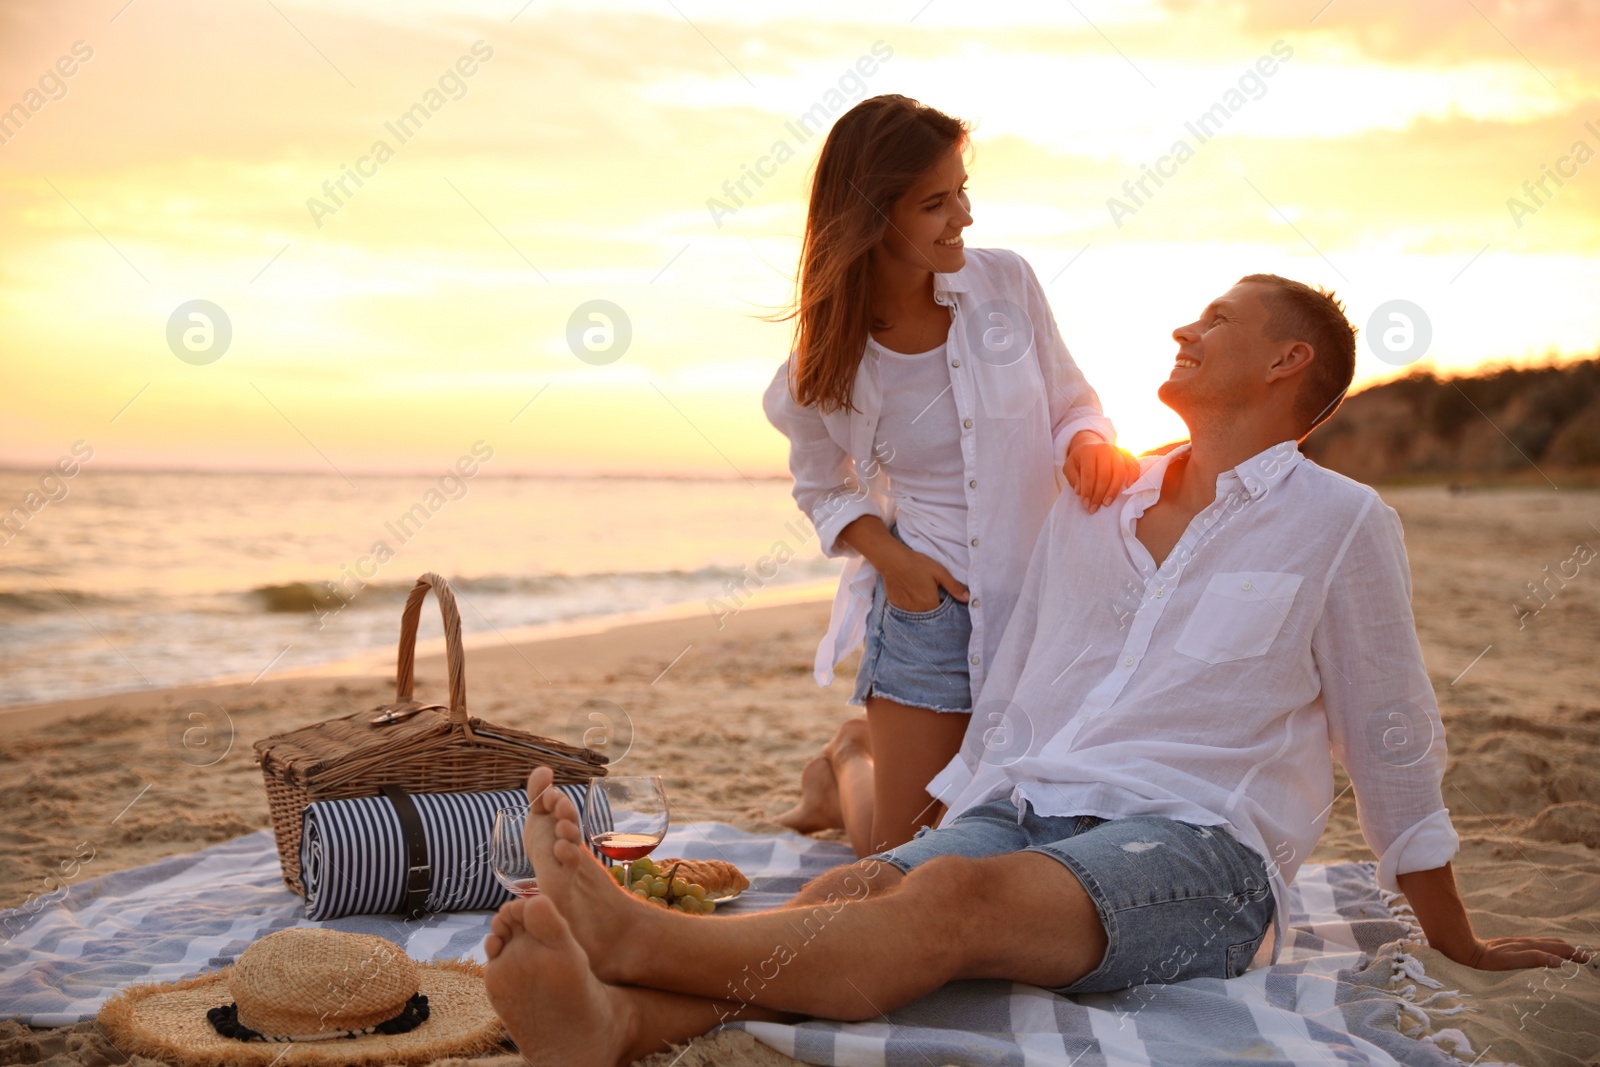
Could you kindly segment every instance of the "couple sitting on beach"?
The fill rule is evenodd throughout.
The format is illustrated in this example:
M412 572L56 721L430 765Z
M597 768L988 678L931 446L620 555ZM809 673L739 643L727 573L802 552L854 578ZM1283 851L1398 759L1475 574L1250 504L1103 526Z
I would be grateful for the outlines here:
M1554 965L1583 955L1561 939L1476 937L1449 866L1458 842L1442 799L1444 733L1411 618L1409 573L1398 518L1371 490L1303 459L1297 444L1338 405L1354 374L1355 334L1332 295L1271 275L1248 275L1174 333L1177 360L1157 395L1187 423L1189 443L1140 462L1117 450L1094 395L1066 352L1034 275L1014 253L963 249L965 126L903 97L874 97L840 118L818 162L802 264L797 355L767 393L768 416L790 437L797 495L829 554L852 556L817 663L819 681L865 636L854 700L867 708L806 771L803 804L784 819L801 830L843 824L864 859L810 882L788 908L708 921L647 906L619 890L584 846L577 813L542 768L531 777L527 844L542 894L503 906L487 939L489 995L525 1056L538 1064L622 1064L731 1020L874 1019L956 979L1001 978L1072 994L1203 977L1232 978L1278 954L1287 886L1316 844L1333 803L1333 758L1346 768L1382 886L1403 890L1435 950L1484 970Z

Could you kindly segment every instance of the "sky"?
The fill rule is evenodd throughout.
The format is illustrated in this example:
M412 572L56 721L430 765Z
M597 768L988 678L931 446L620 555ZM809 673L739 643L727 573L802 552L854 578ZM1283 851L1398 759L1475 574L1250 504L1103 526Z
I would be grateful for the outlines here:
M443 469L482 440L495 449L495 472L640 473L759 478L785 473L786 443L761 414L760 394L790 347L791 325L764 319L791 299L809 173L823 138L795 124L804 113L831 120L864 96L900 92L972 122L970 247L1010 247L1026 256L1046 288L1062 333L1130 448L1151 448L1184 432L1153 394L1172 364L1171 332L1242 275L1266 270L1337 290L1363 334L1383 338L1395 300L1426 322L1427 351L1396 354L1362 341L1357 384L1411 372L1595 355L1600 336L1600 0L1313 0L1026 3L860 2L321 0L2 2L0 12L0 464L42 467L87 441L98 466L359 471Z

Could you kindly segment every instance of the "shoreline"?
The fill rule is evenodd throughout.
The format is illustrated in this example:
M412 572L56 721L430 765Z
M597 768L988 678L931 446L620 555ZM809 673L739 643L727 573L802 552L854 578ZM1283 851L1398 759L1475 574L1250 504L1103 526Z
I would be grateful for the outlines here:
M701 614L712 617L703 601L684 601L646 609L462 635L466 654L507 645L517 646L534 645L576 637L591 636L654 623L690 620ZM838 583L837 577L806 583L760 590L728 617L734 617L748 611L831 600ZM389 670L396 651L388 648L275 676L281 679L344 677ZM442 637L417 641L417 659L444 656L445 645ZM431 596L422 609L425 615L434 602ZM227 680L235 684L238 678Z
M379 676L393 677L398 648L394 645L301 668L276 672L270 668L252 677L244 674L224 675L184 685L127 689L83 696L0 705L0 726L39 722L54 715L54 709L102 701L173 694L198 695L209 689L247 688L267 680L275 682ZM505 646L535 646L571 638L602 635L639 626L692 620L697 616L713 619L704 601L680 601L651 608L537 624L463 634L463 648L468 657ZM828 579L759 589L727 619L752 611L832 600L838 579ZM416 660L443 659L446 644L441 636L416 641ZM437 618L437 601L431 595L423 606L423 618ZM397 643L400 613L397 609L393 620Z

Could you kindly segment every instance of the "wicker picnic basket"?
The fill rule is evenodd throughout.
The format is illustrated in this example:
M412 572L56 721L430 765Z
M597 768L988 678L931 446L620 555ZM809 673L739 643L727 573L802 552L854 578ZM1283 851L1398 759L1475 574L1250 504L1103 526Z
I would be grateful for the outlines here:
M377 796L384 785L396 785L410 793L465 793L519 788L536 765L552 767L555 785L576 784L606 773L606 757L589 749L484 722L467 714L460 618L450 586L441 575L424 573L408 596L402 616L394 702L257 741L254 746L264 779L284 880L297 894L304 896L300 855L304 807L313 801ZM423 704L413 699L415 645L422 604L431 587L443 615L450 705Z

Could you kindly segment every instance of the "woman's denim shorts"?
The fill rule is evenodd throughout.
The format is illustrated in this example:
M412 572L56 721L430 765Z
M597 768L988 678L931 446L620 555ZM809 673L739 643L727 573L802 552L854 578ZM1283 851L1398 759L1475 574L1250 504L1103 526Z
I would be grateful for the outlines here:
M907 611L887 601L883 577L879 575L875 584L862 655L849 705L862 706L870 694L904 705L941 712L970 712L972 706L968 662L971 622L968 607L940 586L938 605L926 612Z
M1028 807L1023 818L1008 798L972 807L940 829L922 828L911 841L873 857L906 872L930 860L951 855L977 859L1026 851L1042 853L1062 864L1076 877L1094 904L1107 936L1108 946L1100 965L1075 983L1052 990L1062 994L1116 991L1148 983L1167 983L1199 977L1234 978L1244 973L1269 930L1275 907L1264 860L1221 827L1193 825L1158 816L1132 816L1108 820L1090 816L1039 816Z

